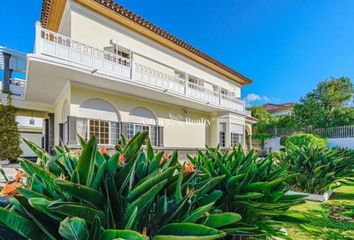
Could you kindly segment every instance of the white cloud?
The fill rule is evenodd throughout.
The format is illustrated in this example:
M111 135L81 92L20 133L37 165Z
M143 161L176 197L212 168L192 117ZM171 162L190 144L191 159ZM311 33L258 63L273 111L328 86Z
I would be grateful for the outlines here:
M256 105L263 104L271 102L273 103L277 103L281 100L280 99L272 97L264 96L266 95L261 96L254 93L249 93L251 94L248 94L244 100L245 100L247 108L253 105Z
M262 96L252 93L250 95L249 93L245 99L247 102L264 101L265 102L271 100L266 96Z

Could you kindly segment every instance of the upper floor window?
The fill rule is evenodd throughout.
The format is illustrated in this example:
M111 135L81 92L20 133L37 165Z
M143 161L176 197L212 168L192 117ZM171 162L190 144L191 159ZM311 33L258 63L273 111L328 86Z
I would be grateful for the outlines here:
M111 46L105 47L104 46L104 50L115 54L121 56L121 57L130 59L130 50L124 47L120 46L116 44L112 44Z
M177 70L176 69L174 73L175 77L183 79L185 79L185 73Z
M193 76L188 76L188 81L191 83L196 84L194 85L204 86L204 83L202 79L197 78Z

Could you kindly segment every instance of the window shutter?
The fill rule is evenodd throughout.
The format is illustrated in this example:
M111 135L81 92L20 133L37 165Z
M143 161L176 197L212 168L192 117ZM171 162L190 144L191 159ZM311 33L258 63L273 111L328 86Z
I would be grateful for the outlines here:
M121 134L126 138L127 137L127 133L128 123L126 122L121 122Z
M158 126L158 146L160 147L164 147L164 135L163 137L164 131L164 127L162 127Z
M68 135L68 144L71 145L78 145L77 138L77 119L74 117L68 117L68 121L69 127L68 125L69 130ZM80 136L84 138L86 136Z
M65 144L64 139L64 125L65 124L61 123L59 125L59 135L60 145L61 143Z

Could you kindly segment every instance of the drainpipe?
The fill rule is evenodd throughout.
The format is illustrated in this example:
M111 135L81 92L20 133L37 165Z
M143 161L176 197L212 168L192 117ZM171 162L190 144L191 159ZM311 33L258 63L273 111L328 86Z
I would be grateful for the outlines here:
M10 90L10 81L12 73L12 70L10 68L10 62L11 54L4 52L3 51L4 61L4 70L3 87L3 91L4 93L8 93Z

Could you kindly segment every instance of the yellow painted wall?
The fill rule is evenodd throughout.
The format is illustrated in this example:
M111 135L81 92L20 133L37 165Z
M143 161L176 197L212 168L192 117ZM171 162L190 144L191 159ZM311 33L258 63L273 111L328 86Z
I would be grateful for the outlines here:
M56 101L56 102L54 105L54 131L55 139L54 143L55 145L59 145L59 124L62 123L63 123L65 116L63 116L63 109L64 103L70 103L71 93L71 89L70 82L68 82L66 86L64 88L62 92ZM70 115L70 106L67 113L68 114Z
M164 127L164 147L182 147L201 148L210 143L210 129L207 125L206 121L210 121L210 114L188 110L185 115L181 107L175 106L154 102L148 100L115 94L107 92L98 91L94 89L83 88L76 86L71 86L71 103L70 112L71 116L80 116L80 104L81 104L90 99L101 99L106 101L113 105L119 114L120 120L124 122L128 121L129 113L137 107L144 107L150 110L157 118L159 125ZM192 121L200 121L204 120L204 124L197 124ZM97 116L98 119L101 116ZM191 120L185 120L189 118Z

